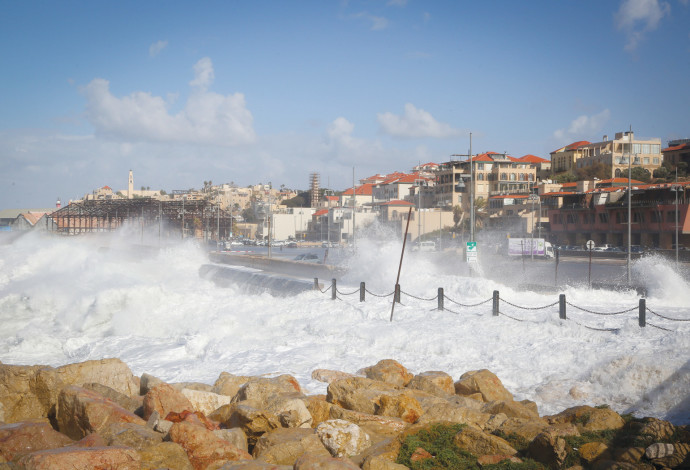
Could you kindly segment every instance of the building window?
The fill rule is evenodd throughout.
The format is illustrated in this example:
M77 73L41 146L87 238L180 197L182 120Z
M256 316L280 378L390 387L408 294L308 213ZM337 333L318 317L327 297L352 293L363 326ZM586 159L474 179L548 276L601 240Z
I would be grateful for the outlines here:
M671 222L675 224L676 211L667 211L666 216L666 223ZM680 213L679 215L679 221L680 219Z
M640 212L633 212L632 216L633 215L632 219L633 223L644 223L644 214Z
M653 160L653 161L655 165L658 164L659 164L659 159L658 157L654 157Z
M647 165L651 162L650 161L649 157L644 157L643 160L644 164Z
M599 213L599 219L601 223L608 223L609 219L609 214L607 213Z
M505 173L501 173L500 176L500 180L505 181L507 180L507 174Z
M652 211L651 214L651 222L656 223L661 221L660 213L657 211Z
M576 216L575 214L569 213L566 217L567 223L572 224L576 224L577 222Z

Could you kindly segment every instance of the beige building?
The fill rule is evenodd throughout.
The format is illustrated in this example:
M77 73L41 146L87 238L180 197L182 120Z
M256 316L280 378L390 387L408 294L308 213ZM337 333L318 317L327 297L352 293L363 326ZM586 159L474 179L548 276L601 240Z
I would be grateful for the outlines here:
M588 141L579 141L569 144L568 146L562 147L550 153L551 157L551 174L557 174L575 170L577 161L584 156L583 150L580 148L591 143Z
M636 139L633 132L617 132L614 140L610 140L605 135L603 141L584 145L579 148L583 154L576 163L577 168L584 168L599 163L604 165L609 171L610 177L627 177L628 165L628 158L632 153L631 168L641 167L653 174L654 170L660 167L663 161L663 156L661 152L661 140L657 138L641 140Z
M459 205L463 211L469 211L470 205L470 185L473 184L472 192L475 200L480 199L488 200L490 196L506 194L528 194L536 179L536 166L528 161L521 161L508 155L491 152L473 156L471 164L469 160L456 160L440 164L438 172L434 195L434 206Z

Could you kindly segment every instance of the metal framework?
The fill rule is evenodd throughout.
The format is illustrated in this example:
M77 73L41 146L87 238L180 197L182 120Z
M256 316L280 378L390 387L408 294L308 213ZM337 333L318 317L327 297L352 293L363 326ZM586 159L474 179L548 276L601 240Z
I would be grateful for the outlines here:
M145 231L158 231L158 237L192 237L210 240L225 240L231 232L233 223L231 214L221 209L219 205L207 200L181 200L161 201L150 198L130 199L89 200L73 202L49 215L53 222L52 231L66 235L72 235L101 232L112 232L126 225L141 228L142 238Z

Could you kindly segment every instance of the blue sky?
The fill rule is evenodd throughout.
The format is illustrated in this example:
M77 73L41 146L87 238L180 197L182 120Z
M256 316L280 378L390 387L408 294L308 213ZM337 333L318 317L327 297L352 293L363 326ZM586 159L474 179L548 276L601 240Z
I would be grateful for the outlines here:
M262 182L307 189L309 173L320 172L322 185L341 190L351 185L353 166L358 179L377 173L408 170L417 163L447 161L452 153L466 153L473 133L473 152L504 151L518 157L529 153L549 159L549 151L578 140L596 141L632 126L637 136L661 138L664 147L669 139L690 138L690 0L542 1L493 1L477 2L400 0L380 1L241 1L191 2L9 1L0 2L0 195L0 208L51 207L58 196L65 202L103 186L126 190L128 170L134 170L135 187L170 190L203 187L203 181L244 185Z

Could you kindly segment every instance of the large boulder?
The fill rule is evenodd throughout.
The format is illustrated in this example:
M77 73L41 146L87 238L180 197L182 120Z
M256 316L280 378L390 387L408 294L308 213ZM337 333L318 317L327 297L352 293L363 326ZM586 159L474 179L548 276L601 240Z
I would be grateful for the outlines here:
M132 423L143 426L147 423L137 416L113 402L90 390L75 386L67 386L59 393L57 411L57 420L60 431L73 439L80 439L91 433L99 433L108 428L111 424L120 423Z
M375 414L378 406L380 397L385 394L392 394L400 391L401 387L384 382L360 377L353 377L335 381L329 384L327 390L327 401L344 408L370 414Z
M538 420L539 416L537 412L535 412L534 407L526 405L522 403L511 400L505 401L492 401L487 403L482 407L481 411L490 414L495 414L502 413L509 417L520 418L532 420Z
M547 431L540 434L531 442L527 450L528 456L537 461L551 468L560 468L564 462L567 455L566 441L563 438Z
M212 430L215 435L220 438L224 440L229 442L237 447L237 448L248 452L248 446L247 437L243 430L239 428L232 428L228 429L222 429Z
M33 421L18 422L13 424L5 424L0 426L0 455L8 461L31 452L42 450L58 448L75 443L74 441L65 435L54 430L48 421L37 420Z
M444 398L455 393L454 383L452 377L447 373L439 371L427 371L413 377L406 385L407 388L419 390Z
M232 461L248 459L252 459L251 455L228 442L216 436L212 431L200 426L186 422L180 422L173 425L169 433L170 441L181 445L186 452L191 463L195 470L204 469L212 465L217 466L227 461Z
M115 446L124 446L133 448L139 451L154 445L161 443L163 439L163 435L147 427L131 423L117 423L112 425L106 430L102 432L107 438L108 445Z
M156 411L164 418L171 412L194 411L194 407L184 394L168 384L162 383L149 389L143 400L144 419L148 420L152 413Z
M605 430L619 429L623 427L625 423L623 419L619 414L607 407L576 406L565 410L558 414L546 418L551 424L569 423L574 424L580 432L604 431Z
M396 361L391 359L386 359L378 362L376 365L365 368L363 371L367 378L384 382L397 386L404 387L410 382L413 377L413 374L409 373L406 368Z
M171 442L163 442L147 447L139 451L141 459L141 470L173 469L178 470L194 470L194 469L183 447L177 443Z
M312 371L311 378L321 382L330 383L334 381L343 379L353 377L353 374L348 373L340 371L331 370L325 369L317 369Z
M333 405L327 401L325 395L313 395L302 398L303 401L312 418L312 427L314 427L320 423L329 419L330 419L330 409Z
M193 410L200 411L206 415L210 415L214 411L224 405L230 404L231 400L230 396L209 392L185 388L180 391L189 401L192 404Z
M513 400L513 396L503 385L496 375L486 369L475 371L470 371L463 374L455 384L455 393L459 395L470 396L477 394L481 395L483 401L487 402L494 401L498 401Z
M280 419L274 414L264 410L260 410L249 405L243 404L233 404L230 416L222 423L222 427L229 428L239 427L245 432L250 448L252 448L260 437L265 433L281 427Z
M21 366L0 364L0 421L7 423L12 423L31 419L47 417L55 412L54 408L57 397L57 392L53 390L56 386L56 377L53 369L46 366ZM47 380L38 379L40 371L46 372L45 376Z
M143 406L143 397L139 396L131 397L120 392L108 386L97 383L85 383L82 388L91 390L116 403L131 412L135 413Z
M262 403L274 395L282 395L286 394L290 395L301 394L302 390L296 379L290 375L285 374L271 378L263 378L253 379L241 386L237 393L233 398L234 402L247 400Z
M254 378L253 377L245 376L238 376L225 372L221 372L220 376L215 382L211 390L211 392L231 397L234 397L242 386Z
M140 458L137 452L131 448L121 447L78 447L71 446L58 449L46 450L30 453L19 459L18 464L19 468L27 470L83 469L101 469L140 470Z
M277 416L284 427L292 427L311 428L313 420L311 415L305 403L302 399L293 397L289 395L273 395L264 402L264 408L269 412Z
M478 426L480 428L484 429L491 420L492 415L478 411L472 408L460 406L448 402L436 406L427 410L416 423L421 424L428 424L436 422L444 422L458 423Z
M374 434L378 436L394 436L406 429L410 424L399 418L368 414L356 411L344 409L334 405L330 410L330 419L345 420L361 427L369 434Z
M279 465L294 465L295 461L302 455L307 452L328 457L331 455L313 429L295 428L279 428L260 436L253 450L252 455L257 459L269 463Z
M324 422L318 425L316 429L316 433L324 445L334 457L344 457L358 454L371 445L370 439L367 433L355 424L344 420L336 419Z
M418 401L411 394L403 392L393 395L382 395L379 400L380 405L376 411L376 415L390 416L400 418L409 423L415 423L423 413L422 407Z
M487 455L514 455L518 453L507 441L497 436L485 433L480 429L473 426L467 426L455 435L453 439L455 445L461 449L465 450L476 456Z
M138 396L140 388L139 382L134 376L128 366L118 358L111 358L110 359L94 360L62 366L55 369L57 376L63 383L72 385L81 386L88 383L97 383L104 385L128 396Z

